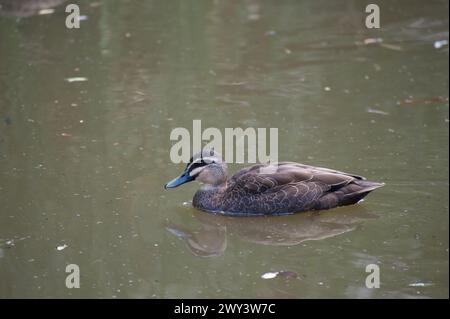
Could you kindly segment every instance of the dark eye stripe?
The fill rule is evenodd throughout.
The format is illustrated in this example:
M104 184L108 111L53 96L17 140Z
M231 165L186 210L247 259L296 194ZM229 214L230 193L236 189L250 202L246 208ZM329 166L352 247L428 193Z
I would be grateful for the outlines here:
M189 171L191 171L199 167L201 167L207 165L207 163L206 163L202 161L203 162L198 163L195 163L190 166Z

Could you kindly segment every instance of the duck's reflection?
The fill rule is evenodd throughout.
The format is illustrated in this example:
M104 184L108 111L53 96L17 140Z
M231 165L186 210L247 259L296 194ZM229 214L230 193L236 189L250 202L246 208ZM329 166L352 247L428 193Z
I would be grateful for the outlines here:
M340 208L333 211L325 212L302 213L297 215L268 217L233 217L216 215L195 211L194 216L198 224L189 229L173 223L168 223L166 227L167 231L184 241L192 254L202 257L212 257L222 255L227 247L227 236L232 235L246 241L263 245L280 246L290 246L297 245L306 241L325 239L349 232L355 229L366 220L376 218L378 216L367 212L361 207L356 206L351 208Z
M52 9L67 1L65 0L0 0L0 15L8 15L18 17L27 17L39 14L43 10Z

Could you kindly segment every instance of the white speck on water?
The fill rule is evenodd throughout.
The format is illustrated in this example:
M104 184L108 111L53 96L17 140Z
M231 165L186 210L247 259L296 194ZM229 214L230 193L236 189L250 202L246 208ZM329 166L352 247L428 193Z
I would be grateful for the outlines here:
M61 251L68 247L68 245L64 244L62 245L60 245L55 248L59 251Z
M435 41L434 43L434 47L435 49L439 49L449 44L448 40L438 40L440 41Z
M328 92L332 90L331 89L329 86L325 86L327 87L324 87L324 90Z
M48 9L41 9L38 13L38 15L46 15L51 14L55 12L55 9L50 8Z
M367 38L365 39L364 39L363 43L366 45L374 44L378 44L383 42L383 39L381 38Z
M263 35L268 36L275 36L277 34L275 30L269 30Z
M412 283L408 285L411 287L424 287L433 286L433 284L431 283L415 282L417 283Z
M260 19L260 15L256 13L252 13L247 16L248 20L253 21L259 20Z
M390 114L381 110L370 108L368 108L367 111L369 113L384 115L388 115Z
M88 80L88 78L84 77L69 77L71 78L66 78L66 81L70 83L77 82L83 82Z
M263 279L272 279L277 277L279 273L280 272L267 272L261 275L262 280Z

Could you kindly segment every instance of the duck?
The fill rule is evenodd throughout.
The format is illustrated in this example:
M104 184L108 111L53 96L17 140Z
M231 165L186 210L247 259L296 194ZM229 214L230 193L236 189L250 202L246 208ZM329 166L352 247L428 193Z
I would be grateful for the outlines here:
M264 216L287 215L303 212L325 210L341 206L356 204L372 191L385 185L384 183L368 181L364 177L335 170L292 162L282 162L262 164L257 164L240 170L229 178L227 164L223 161L222 156L213 149L203 149L192 157L181 175L164 185L164 189L170 189L195 180L203 184L193 197L192 204L195 208L206 212L234 216Z

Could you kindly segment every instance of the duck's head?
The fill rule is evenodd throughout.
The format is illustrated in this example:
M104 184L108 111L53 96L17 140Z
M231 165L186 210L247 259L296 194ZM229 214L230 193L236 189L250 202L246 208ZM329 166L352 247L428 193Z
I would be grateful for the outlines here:
M203 149L202 151L194 155L190 160L182 174L178 177L167 183L164 187L166 188L174 188L188 182L195 180L208 185L217 186L226 182L227 176L227 166L223 161L221 155L212 149Z

